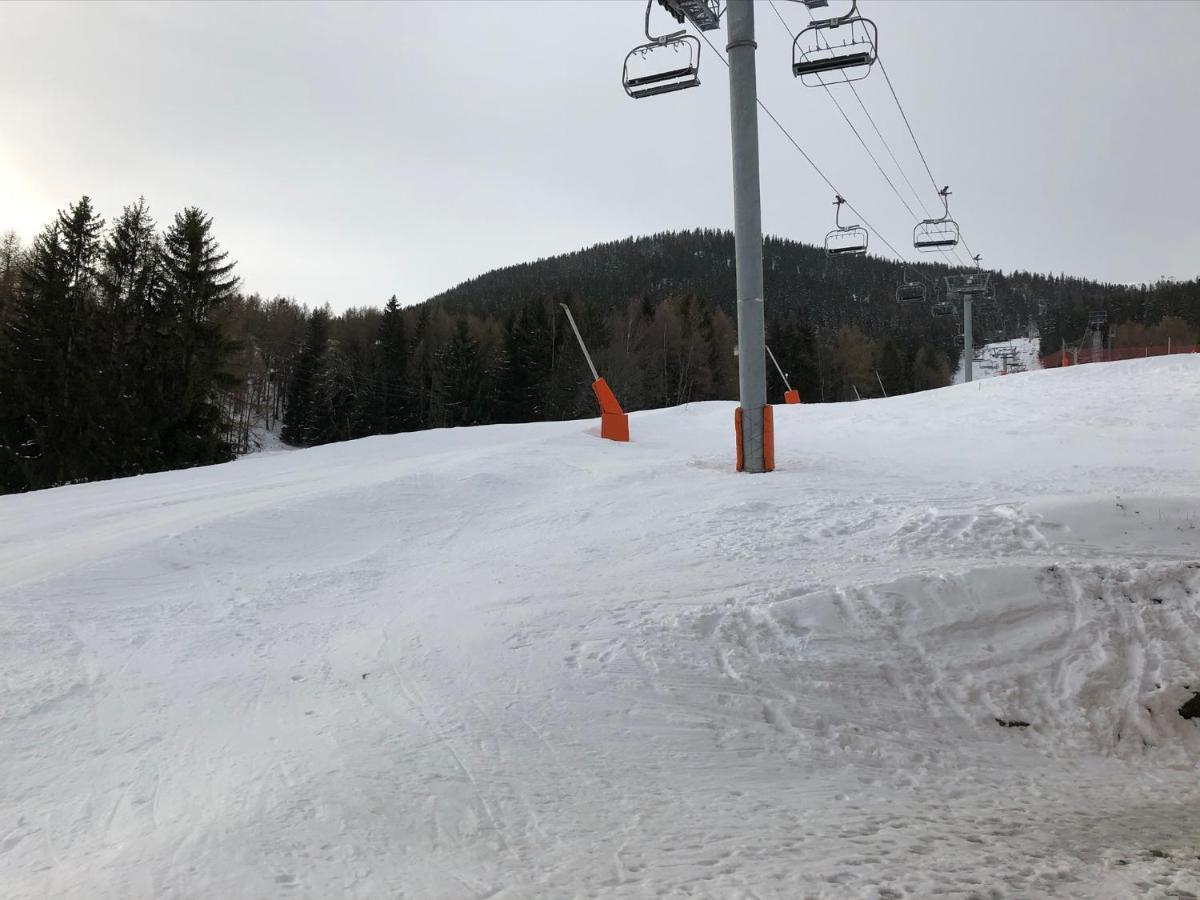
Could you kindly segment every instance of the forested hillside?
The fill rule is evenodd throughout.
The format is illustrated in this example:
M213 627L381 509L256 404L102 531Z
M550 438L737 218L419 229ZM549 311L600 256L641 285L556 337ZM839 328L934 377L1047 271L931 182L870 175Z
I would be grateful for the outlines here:
M289 445L308 446L369 435L430 428L593 416L590 375L558 304L569 303L599 368L628 411L737 396L733 238L727 231L701 230L625 239L484 274L414 307L354 308L335 315L327 305L311 309L295 299L238 293L234 265L220 248L205 212L187 208L161 232L141 200L106 225L86 197L58 216L27 248L12 233L0 240L0 489L12 491L221 461L252 449L266 431L277 431ZM958 319L931 317L929 303L897 303L897 284L920 279L935 298L950 267L936 263L906 266L874 257L832 258L810 245L768 237L764 250L768 342L805 402L827 402L923 390L948 384L962 344ZM1190 343L1200 328L1200 282L1133 287L1017 272L994 274L996 310L976 317L976 343L1037 331L1047 351L1083 336L1090 310L1105 309L1117 340L1140 341L1152 332ZM780 403L784 384L768 369L770 399Z

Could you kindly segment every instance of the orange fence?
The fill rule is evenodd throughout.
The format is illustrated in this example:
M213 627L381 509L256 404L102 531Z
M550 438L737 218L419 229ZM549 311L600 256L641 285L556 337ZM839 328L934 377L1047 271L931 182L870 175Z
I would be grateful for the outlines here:
M1043 369L1077 364L1134 359L1147 357L1191 353L1198 352L1198 346L1194 344L1173 344L1169 348L1165 346L1149 347L1124 347L1104 348L1095 352L1089 349L1058 351L1041 357L1041 365Z

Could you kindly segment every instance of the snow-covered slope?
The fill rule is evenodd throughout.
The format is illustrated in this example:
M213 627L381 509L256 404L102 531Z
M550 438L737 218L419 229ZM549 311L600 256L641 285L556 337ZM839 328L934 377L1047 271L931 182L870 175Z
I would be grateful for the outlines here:
M1200 894L1200 723L1176 712L1200 685L1200 358L1173 357L1022 374L883 401L776 408L778 472L755 477L732 473L732 404L716 403L633 415L630 445L599 441L593 421L493 427L377 438L200 469L0 498L0 894L7 898L508 897L1179 897Z

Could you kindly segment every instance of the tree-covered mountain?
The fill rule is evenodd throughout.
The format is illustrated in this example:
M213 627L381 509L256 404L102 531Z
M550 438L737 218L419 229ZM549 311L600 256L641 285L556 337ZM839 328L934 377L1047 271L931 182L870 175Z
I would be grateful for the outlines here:
M568 303L600 371L630 411L737 396L735 275L731 234L703 229L630 238L487 273L406 310L393 298L381 308L310 309L292 299L239 294L229 261L211 233L211 218L187 208L161 233L140 199L107 227L86 197L57 216L28 248L10 234L0 239L0 490L21 490L220 461L253 447L255 435L281 426L282 440L300 446L428 428L594 416L592 378L559 305ZM937 261L908 266L875 257L829 258L820 248L768 237L764 247L767 341L805 402L830 402L923 390L947 385L961 350L961 327L956 317L934 318L930 310L953 268ZM993 274L995 308L976 317L976 342L1039 331L1045 352L1082 338L1093 310L1105 310L1117 343L1163 339L1194 343L1200 324L1200 283L1195 281L1134 287L1017 272ZM916 281L926 285L927 301L898 303L897 286ZM781 403L784 383L768 366L768 399Z

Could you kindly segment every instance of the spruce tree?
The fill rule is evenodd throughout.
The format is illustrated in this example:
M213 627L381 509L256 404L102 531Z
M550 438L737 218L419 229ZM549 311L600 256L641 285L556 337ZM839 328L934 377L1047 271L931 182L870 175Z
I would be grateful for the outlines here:
M311 446L315 441L311 429L314 418L315 402L318 396L318 378L322 375L324 357L328 348L328 340L330 313L328 306L314 309L307 321L304 343L291 370L281 438L284 442L294 446Z
M97 390L96 267L103 221L94 212L87 196L64 211L35 239L23 266L16 313L6 324L0 371L0 482L6 490L36 489L104 475L103 430L97 426L101 406Z
M374 426L377 433L390 434L399 432L411 427L410 404L408 396L407 373L409 353L406 325L397 298L393 295L384 307L379 325L377 340L378 354L378 372L374 387L375 410Z
M159 308L163 394L161 408L161 442L164 466L173 467L210 463L232 458L231 450L222 437L221 415L214 396L229 348L212 313L233 295L238 279L231 274L235 265L221 249L211 232L211 218L193 206L176 215L164 238L160 255L163 283Z
M103 265L99 273L101 352L105 360L101 379L110 443L112 474L134 474L161 468L157 414L161 407L158 367L159 315L156 303L162 286L159 242L144 198L124 208L103 245Z

